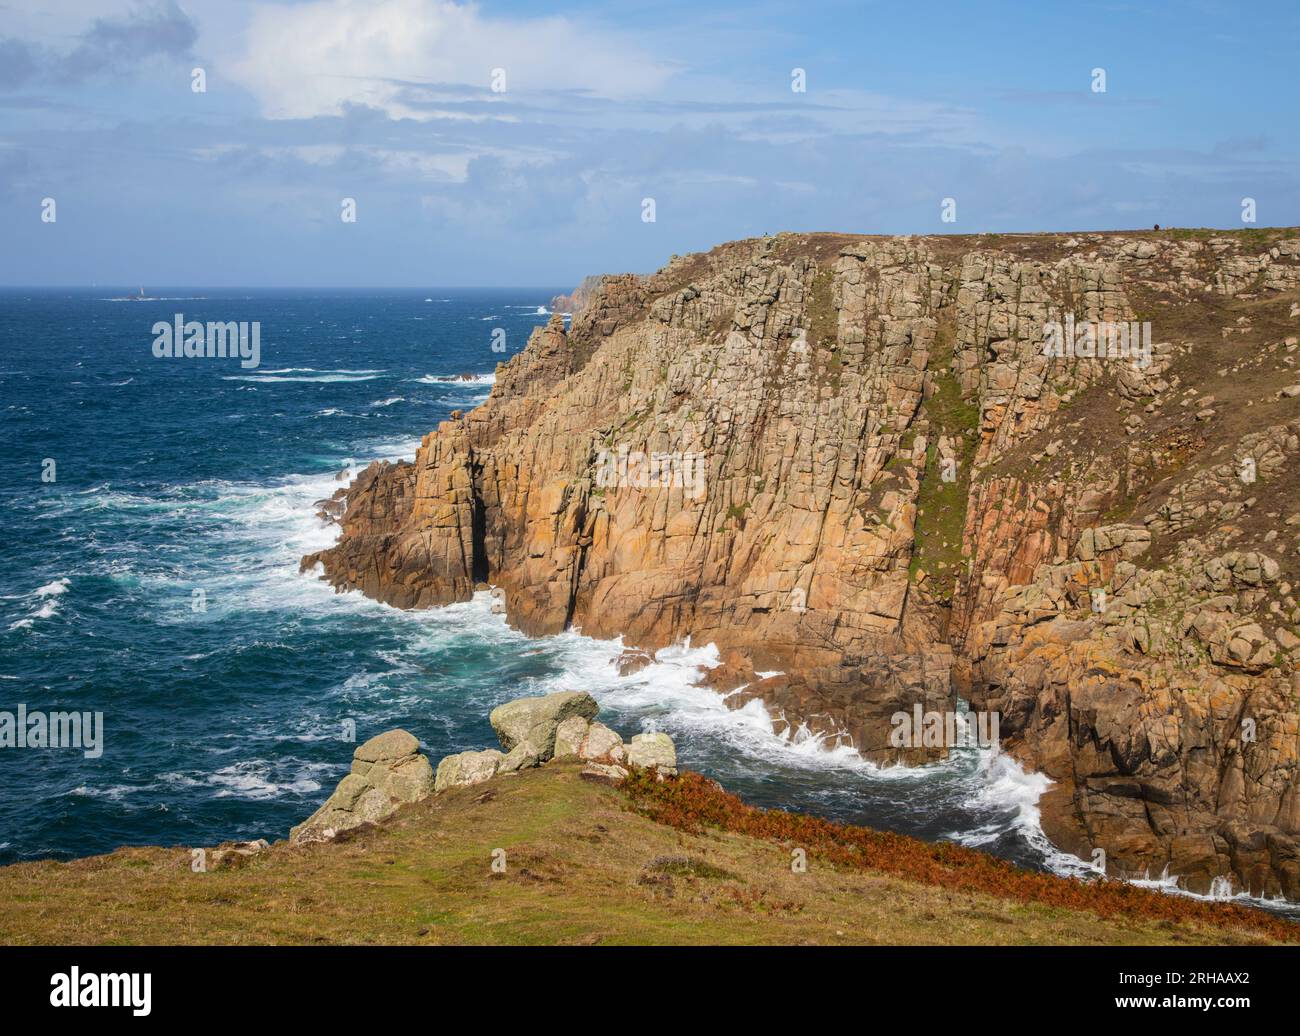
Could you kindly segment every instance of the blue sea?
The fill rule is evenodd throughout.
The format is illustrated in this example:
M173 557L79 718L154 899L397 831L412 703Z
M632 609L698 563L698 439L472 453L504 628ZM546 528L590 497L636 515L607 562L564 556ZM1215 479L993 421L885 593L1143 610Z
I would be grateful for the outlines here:
M675 737L681 765L709 774L753 803L978 846L1028 866L1080 873L1084 864L1053 849L1039 830L1036 802L1048 783L1003 756L971 749L931 767L882 769L808 739L795 744L774 736L759 702L734 712L693 680L718 657L710 644L680 645L637 674L620 678L613 665L623 644L567 634L528 640L491 612L488 596L440 609L406 613L352 594L340 595L297 566L301 555L330 545L338 530L317 518L315 505L373 459L413 458L419 439L453 411L470 409L488 398L496 363L521 350L558 288L492 290L280 291L153 289L145 301L125 301L121 290L0 291L0 710L103 712L104 746L98 759L73 749L0 748L0 863L98 854L126 844L210 846L227 839L282 838L323 801L348 769L354 743L395 726L414 732L430 757L496 744L486 715L503 700L562 689L587 690L601 702L604 719L624 735L657 728ZM261 366L246 370L237 359L155 358L152 326L179 313L188 321L260 321ZM495 328L505 329L506 353L492 351Z

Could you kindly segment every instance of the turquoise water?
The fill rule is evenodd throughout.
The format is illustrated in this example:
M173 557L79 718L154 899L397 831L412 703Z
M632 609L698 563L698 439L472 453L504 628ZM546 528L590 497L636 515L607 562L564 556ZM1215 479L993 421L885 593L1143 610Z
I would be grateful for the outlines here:
M717 655L707 644L673 648L643 672L622 679L611 665L622 645L570 634L529 641L492 614L486 597L440 610L402 613L298 573L298 558L335 538L312 505L341 485L334 476L378 458L412 457L419 438L450 413L486 400L496 362L521 349L556 289L285 293L154 289L158 301L111 301L126 291L0 292L0 517L0 710L84 710L104 713L104 754L93 760L72 749L0 749L0 861L95 854L125 844L211 845L229 838L282 837L320 804L347 770L353 745L342 740L345 722L354 722L358 741L398 725L416 734L431 757L495 744L486 714L502 700L564 688L589 690L602 704L606 720L625 735L660 728L675 736L682 765L703 771L757 804L812 812L934 839L957 838L1034 867L1078 868L1041 837L1035 803L1046 783L1000 757L969 750L934 768L881 770L807 740L795 745L774 737L759 703L733 713L692 681ZM235 360L154 358L152 324L178 312L190 320L261 321L261 367L247 371ZM492 352L492 330L506 329L507 354ZM57 482L40 481L44 460L55 460ZM464 372L481 375L473 382L437 380Z

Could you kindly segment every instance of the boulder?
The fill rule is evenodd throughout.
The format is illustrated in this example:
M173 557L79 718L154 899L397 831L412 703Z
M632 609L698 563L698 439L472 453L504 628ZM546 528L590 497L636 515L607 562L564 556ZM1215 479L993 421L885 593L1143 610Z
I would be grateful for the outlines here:
M1249 622L1233 627L1223 625L1217 629L1208 646L1211 659L1220 666L1238 668L1248 672L1259 672L1271 665L1277 648L1258 623Z
M497 774L506 756L498 750L489 749L482 751L468 751L444 757L439 763L435 781L435 791L441 791L453 787L466 786L484 782Z
M580 777L587 780L591 780L601 783L616 784L628 776L628 770L621 766L597 763L589 763L580 773Z
M226 842L207 852L206 867L208 871L239 868L250 859L269 849L269 844L264 838L251 841L237 842Z
M523 741L530 741L536 750L539 762L545 762L553 757L558 726L565 720L575 716L590 720L599 712L596 701L589 695L582 692L563 691L543 696L518 699L499 706L491 712L489 720L504 750L509 751Z
M617 763L623 762L626 758L626 751L621 736L602 723L592 722L587 728L584 739L577 754L585 760L598 760L608 758Z
M496 773L512 773L539 765L540 760L538 751L531 741L525 740L517 744L501 761Z
M672 775L676 774L676 757L674 744L670 736L661 732L635 734L627 748L627 761L630 766L641 768L654 768L660 772Z
M556 737L553 752L553 758L561 758L579 755L589 730L590 724L586 718L574 715L564 720L557 726Z
M418 752L418 740L405 730L395 729L376 736L355 750L351 769L324 804L305 821L291 830L290 840L297 843L331 839L340 832L368 822L374 823L392 814L400 805L425 798L435 790L435 778L427 758Z

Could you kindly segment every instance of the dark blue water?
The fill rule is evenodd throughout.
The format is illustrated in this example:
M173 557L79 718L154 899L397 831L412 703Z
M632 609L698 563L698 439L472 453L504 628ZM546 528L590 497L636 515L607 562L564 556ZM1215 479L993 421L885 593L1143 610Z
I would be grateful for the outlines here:
M118 291L0 292L0 710L88 710L104 714L104 754L91 760L75 749L0 748L0 861L96 854L124 844L211 845L230 838L280 837L317 807L347 770L353 745L342 739L346 723L354 723L358 742L397 725L415 733L431 757L496 743L486 714L503 700L560 689L588 689L602 704L603 718L626 736L651 727L674 735L682 765L710 774L755 803L813 812L933 839L954 837L1032 866L1072 867L1040 834L1035 803L1046 784L1004 758L972 751L925 770L877 770L848 753L775 738L759 703L735 713L692 681L717 655L708 644L661 651L657 664L624 679L611 666L622 646L573 634L528 641L491 613L488 598L427 612L400 612L298 573L298 558L334 540L312 505L342 484L334 476L378 458L412 457L419 438L454 411L486 400L496 363L521 349L556 289L282 293L154 289L159 301L110 301ZM261 367L244 370L236 359L158 359L152 353L152 325L180 311L187 320L261 322ZM506 330L506 353L492 351L494 328ZM482 376L474 382L437 380L464 372ZM42 482L47 459L55 462L56 482Z

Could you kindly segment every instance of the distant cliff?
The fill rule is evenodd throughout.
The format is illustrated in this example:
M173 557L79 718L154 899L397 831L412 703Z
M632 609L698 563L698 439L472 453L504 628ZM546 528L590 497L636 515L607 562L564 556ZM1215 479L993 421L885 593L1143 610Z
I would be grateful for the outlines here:
M603 278L599 276L590 276L585 278L571 294L565 295L559 295L552 298L549 308L555 313L564 314L572 314L581 310L599 288Z
M406 608L461 601L485 583L502 588L509 621L531 635L569 627L654 650L685 637L720 645L727 662L708 679L733 705L760 695L783 729L802 727L877 759L934 754L891 744L891 716L902 709L949 710L956 695L999 716L1004 748L1057 782L1042 801L1044 828L1057 843L1120 874L1177 873L1199 890L1226 876L1239 888L1300 899L1300 635L1299 482L1291 470L1300 444L1300 231L1177 232L893 238L795 234L738 242L674 261L653 276L605 276L565 327L558 315L499 371L490 400L427 435L413 464L371 465L346 492L340 543L314 556L331 582Z

